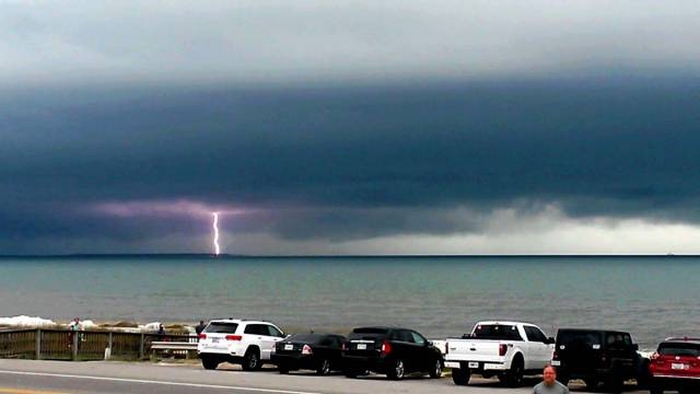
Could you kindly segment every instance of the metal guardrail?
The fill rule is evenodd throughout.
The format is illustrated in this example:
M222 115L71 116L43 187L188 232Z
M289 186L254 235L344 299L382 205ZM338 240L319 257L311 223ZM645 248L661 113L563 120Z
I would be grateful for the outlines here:
M64 329L35 328L37 329L9 329L0 331L0 358L40 359L55 360L101 360L107 358L129 360L145 360L152 356L154 343L190 343L196 351L197 337L184 332L161 335L154 333L131 333L119 331L96 330L75 331Z

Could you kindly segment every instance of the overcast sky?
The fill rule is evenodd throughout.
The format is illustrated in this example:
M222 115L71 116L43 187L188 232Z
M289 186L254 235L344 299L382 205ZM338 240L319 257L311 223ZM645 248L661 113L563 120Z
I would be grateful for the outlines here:
M129 253L213 252L213 212L219 212L221 251L233 254L631 254L700 253L700 9L698 1L264 1L0 1L0 254Z

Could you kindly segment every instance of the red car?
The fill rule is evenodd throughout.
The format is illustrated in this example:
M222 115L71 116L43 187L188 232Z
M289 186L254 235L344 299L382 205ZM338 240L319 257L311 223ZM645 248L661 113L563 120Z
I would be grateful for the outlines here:
M657 351L652 355L649 367L651 377L650 390L652 394L660 394L667 390L676 390L682 394L700 393L700 338L686 338L668 338L659 344Z

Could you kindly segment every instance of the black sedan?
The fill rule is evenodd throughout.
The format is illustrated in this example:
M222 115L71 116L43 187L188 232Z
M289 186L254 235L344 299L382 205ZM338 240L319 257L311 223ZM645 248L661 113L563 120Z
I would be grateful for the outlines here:
M342 370L341 347L345 340L343 336L334 334L312 333L304 333L302 334L295 334L281 341L276 343L275 351L271 356L272 362L276 364L280 373L287 373L291 370L305 369L306 370L315 370L318 375L327 375L333 370Z
M430 343L425 337L413 330L403 328L385 327L363 327L354 329L343 346L343 360L345 364L345 373L347 377L355 377L368 371L385 374L391 379L402 379L407 373L427 373L433 378L438 378L442 375L443 359L441 351Z

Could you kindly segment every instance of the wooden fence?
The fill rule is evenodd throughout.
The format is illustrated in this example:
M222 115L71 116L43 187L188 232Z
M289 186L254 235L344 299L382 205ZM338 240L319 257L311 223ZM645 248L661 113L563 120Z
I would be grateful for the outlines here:
M151 342L158 341L188 342L197 343L197 337L184 332L161 335L154 333L130 333L126 332L101 330L97 331L74 331L62 329L35 328L37 329L16 329L0 330L0 358L8 358L85 361L90 360L101 360L107 358L125 360L142 360L147 359L152 355Z

